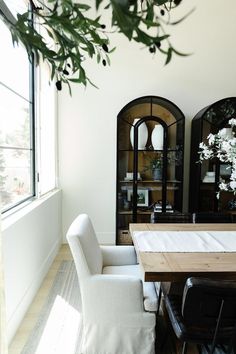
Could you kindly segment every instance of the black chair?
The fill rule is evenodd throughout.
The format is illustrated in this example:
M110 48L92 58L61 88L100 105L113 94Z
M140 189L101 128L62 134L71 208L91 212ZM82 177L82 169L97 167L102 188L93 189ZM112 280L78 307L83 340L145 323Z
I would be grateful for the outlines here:
M192 214L192 222L195 223L232 223L232 218L231 214L227 213L223 213L217 212L216 213L212 212L197 212Z
M188 213L172 212L153 212L151 215L151 223L192 223L192 214Z
M183 345L182 354L187 353L187 343L196 343L200 354L203 346L208 352L213 353L217 345L224 345L227 349L227 353L232 353L232 349L234 341L236 329L236 282L230 281L219 281L194 277L187 279L182 296L174 295L164 295L166 309L172 326L176 336L183 341ZM223 349L219 353L224 353Z

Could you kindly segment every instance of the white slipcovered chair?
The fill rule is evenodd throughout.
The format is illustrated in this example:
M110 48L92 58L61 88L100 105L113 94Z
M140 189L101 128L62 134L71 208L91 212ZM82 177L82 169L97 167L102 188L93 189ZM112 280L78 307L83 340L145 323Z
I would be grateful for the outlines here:
M155 329L156 317L155 312L157 308L157 298L154 285L153 283L143 283L141 279L141 272L137 263L135 251L133 246L99 246L93 227L87 214L80 214L71 225L67 233L67 238L75 263L79 281L82 301L83 333L81 353L86 354L155 354Z

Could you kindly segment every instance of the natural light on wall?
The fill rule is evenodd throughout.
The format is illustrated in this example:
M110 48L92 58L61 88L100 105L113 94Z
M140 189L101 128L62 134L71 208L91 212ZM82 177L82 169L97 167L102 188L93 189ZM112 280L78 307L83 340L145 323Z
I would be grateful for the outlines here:
M38 96L39 108L38 106L39 126L39 132L38 136L39 142L39 173L39 195L43 195L56 187L56 118L56 94L55 87L54 83L49 83L50 74L48 65L46 63L42 63L40 67Z

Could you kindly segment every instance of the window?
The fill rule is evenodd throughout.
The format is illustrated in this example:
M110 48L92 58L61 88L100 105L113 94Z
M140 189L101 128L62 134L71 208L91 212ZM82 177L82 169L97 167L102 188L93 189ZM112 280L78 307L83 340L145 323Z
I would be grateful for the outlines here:
M34 104L32 100L32 81L33 69L29 62L27 54L21 46L14 48L12 44L11 36L9 31L4 23L0 20L1 45L2 49L0 59L0 192L3 209L3 211L7 210L11 207L31 197L35 194L34 178L34 149L33 118Z
M55 90L54 85L48 85L50 75L47 67L44 63L37 71L37 78L35 78L35 70L33 65L29 60L26 51L23 46L19 46L13 47L11 36L9 31L5 24L0 19L1 46L0 67L0 193L2 208L3 212L8 210L19 204L36 196L36 192L40 196L55 188L56 172L56 132L55 128L56 124L55 117ZM26 10L24 0L10 0L7 4L13 15L15 15L14 9L20 13ZM3 1L0 0L0 7L2 8ZM35 106L37 106L37 110L35 115ZM37 92L34 88L37 86ZM34 85L34 81L38 84ZM37 101L35 105L35 98Z

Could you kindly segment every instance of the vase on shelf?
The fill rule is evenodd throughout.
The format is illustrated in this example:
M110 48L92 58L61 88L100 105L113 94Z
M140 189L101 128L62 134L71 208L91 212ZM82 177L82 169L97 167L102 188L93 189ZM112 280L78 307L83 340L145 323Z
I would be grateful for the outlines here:
M152 171L153 176L153 180L161 180L162 178L162 168L154 168Z
M230 201L229 199L228 205L228 209L231 211L236 211L236 199L231 199Z
M156 124L152 132L151 139L152 145L154 150L162 150L163 148L163 128L161 124Z
M147 142L148 136L148 132L147 127L144 121L138 128L138 149L140 150L144 150ZM133 122L133 125L130 130L130 142L133 149L134 147L134 125L141 119L139 118L135 118Z

